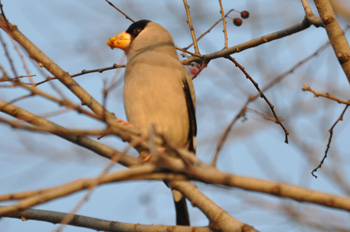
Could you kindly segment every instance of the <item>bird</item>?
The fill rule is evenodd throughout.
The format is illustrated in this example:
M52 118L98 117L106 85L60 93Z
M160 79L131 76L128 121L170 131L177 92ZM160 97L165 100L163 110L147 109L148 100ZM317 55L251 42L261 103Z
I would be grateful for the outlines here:
M183 148L195 154L197 129L195 109L196 105L195 98L194 86L190 75L179 59L176 50L174 40L170 34L164 27L157 23L152 21L143 19L135 22L130 25L127 30L109 39L107 43L109 47L122 49L127 57L127 62L124 77L124 106L128 122L136 129L147 135L152 127L155 129L156 133L162 135L168 143L178 148ZM185 197L178 191L172 189L176 212L176 225L190 225L189 216Z

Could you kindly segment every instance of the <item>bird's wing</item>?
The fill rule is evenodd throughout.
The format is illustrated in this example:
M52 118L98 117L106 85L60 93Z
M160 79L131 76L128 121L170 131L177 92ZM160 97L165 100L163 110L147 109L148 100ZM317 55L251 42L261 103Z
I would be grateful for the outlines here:
M195 108L194 101L192 92L189 85L188 81L184 78L183 81L183 87L184 93L186 100L187 109L188 113L189 127L189 132L188 136L189 144L189 151L194 152L195 154L196 147L196 143L197 125L196 121Z

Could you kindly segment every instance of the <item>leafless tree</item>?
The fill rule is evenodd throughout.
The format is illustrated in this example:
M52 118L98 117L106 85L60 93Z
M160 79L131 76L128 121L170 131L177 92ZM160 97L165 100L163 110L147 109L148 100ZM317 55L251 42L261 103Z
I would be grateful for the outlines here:
M0 117L2 162L19 162L24 157L16 153L16 147L24 147L27 152L64 163L77 162L88 165L96 161L101 170L88 178L79 177L64 179L69 182L36 188L33 169L25 181L31 189L18 187L14 193L1 192L0 199L3 203L0 208L0 217L50 222L59 225L55 231L72 226L108 231L224 231L289 230L277 222L261 222L250 210L260 215L279 215L279 219L288 220L288 225L316 231L349 231L348 214L350 208L348 127L349 117L347 113L349 103L348 91L350 80L350 47L346 37L349 26L350 9L346 1L336 0L294 1L267 1L271 6L261 8L261 2L253 1L245 4L245 9L235 8L235 1L206 2L202 1L164 2L158 1L129 1L121 2L102 0L93 4L82 1L75 6L60 6L72 15L78 10L88 10L93 34L81 36L77 43L58 45L58 41L48 40L59 56L72 61L79 53L85 55L87 63L101 64L108 61L110 65L83 69L73 74L57 62L13 22L12 15L7 13L7 2L2 1L0 19L2 52L0 86ZM192 71L197 94L197 116L199 124L198 151L196 155L172 146L154 132L148 137L119 122L122 117L120 86L125 59L117 63L111 60L116 51L107 55L101 49L108 37L99 36L99 29L110 37L125 29L133 18L157 18L155 11L165 20L164 25L173 35L183 63ZM88 217L77 213L97 191L107 184L120 185L126 181L137 184L141 180L152 182L173 181L171 187L181 192L201 212L191 210L191 218L205 217L209 223L191 227L154 224L152 220L144 224L122 222L119 218ZM82 191L79 199L68 212L51 211L33 208ZM133 148L150 150L152 157L150 161L142 162L136 158ZM6 180L1 180L1 186L11 185L16 179L10 174L0 171ZM114 18L102 19L106 14L94 10L89 4L100 7ZM94 84L85 84L83 77L93 77ZM153 147L162 145L168 149L159 153ZM59 140L68 141L63 148L54 144ZM104 203L124 201L112 196ZM43 15L36 15L33 19L45 20ZM15 141L8 133L18 133ZM157 198L157 191L150 190L151 195ZM170 152L182 159L173 159ZM314 188L312 183L321 183L319 187ZM68 50L75 45L76 52ZM87 26L81 21L80 27ZM24 163L19 168L26 169Z

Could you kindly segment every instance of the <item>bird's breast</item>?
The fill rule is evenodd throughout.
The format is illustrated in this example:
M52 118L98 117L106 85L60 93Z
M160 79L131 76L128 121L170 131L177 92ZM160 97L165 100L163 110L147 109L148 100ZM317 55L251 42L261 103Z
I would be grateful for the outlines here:
M149 132L151 126L154 126L157 132L163 135L170 142L176 146L185 147L188 142L189 124L187 106L182 84L182 70L174 68L170 65L160 65L157 63L153 65L148 62L142 62L138 61L132 63L127 67L124 82L124 104L126 113L128 120L135 128L140 130L145 133Z

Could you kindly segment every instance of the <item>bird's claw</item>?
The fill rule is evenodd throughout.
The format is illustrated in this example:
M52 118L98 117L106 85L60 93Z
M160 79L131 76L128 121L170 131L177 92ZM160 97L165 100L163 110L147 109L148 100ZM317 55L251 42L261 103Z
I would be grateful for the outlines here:
M121 119L117 119L118 122L124 125L130 127L128 128L132 128L132 125L128 122Z

